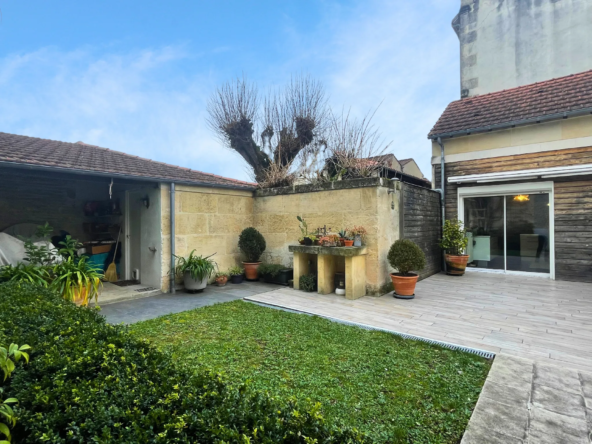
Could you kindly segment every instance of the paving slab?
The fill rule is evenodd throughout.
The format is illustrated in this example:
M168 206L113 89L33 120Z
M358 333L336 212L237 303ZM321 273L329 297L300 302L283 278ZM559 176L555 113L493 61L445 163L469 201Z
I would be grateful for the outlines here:
M529 431L529 442L540 444L554 443L577 444L589 444L588 427L586 420L575 418L533 406L531 410L531 415Z

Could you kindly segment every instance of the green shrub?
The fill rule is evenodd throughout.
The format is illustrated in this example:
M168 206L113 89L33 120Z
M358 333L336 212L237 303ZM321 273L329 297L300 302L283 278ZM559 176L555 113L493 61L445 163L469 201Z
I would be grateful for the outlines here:
M281 271L287 268L280 264L268 264L264 263L259 266L258 271L258 272L260 276L267 275L274 277L278 275L280 271Z
M326 424L320 413L320 405L302 405L291 399L280 401L264 393L255 392L246 384L228 384L222 375L203 372L195 373L193 369L179 365L174 355L157 351L146 342L135 339L124 326L109 326L95 309L77 307L49 290L25 284L0 283L0 343L28 343L32 348L30 363L15 372L4 388L6 395L20 399L15 411L19 420L12 432L13 440L20 444L46 442L61 444L70 443L220 443L360 443L369 441L355 430L340 430Z
M387 257L391 267L397 269L400 274L404 275L409 275L411 271L420 271L425 267L426 263L425 255L418 245L412 241L407 239L401 239L394 242L390 248Z
M252 227L248 227L242 231L239 237L238 245L241 251L245 254L247 263L253 263L258 262L262 254L266 248L266 243L264 237L259 231Z
M465 254L466 249L468 242L466 235L466 231L463 227L463 222L459 220L455 221L446 220L443 229L443 236L439 244L442 249L446 250L446 253L452 255L461 255Z
M317 285L317 280L316 276L312 274L307 274L309 275L304 275L300 276L299 281L299 285L300 289L307 292L311 292L315 290Z

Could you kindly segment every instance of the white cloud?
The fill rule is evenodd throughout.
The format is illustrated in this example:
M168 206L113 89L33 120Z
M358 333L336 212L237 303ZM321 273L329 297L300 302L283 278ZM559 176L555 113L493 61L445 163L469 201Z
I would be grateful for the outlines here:
M242 179L248 178L241 158L229 150L222 148L205 123L205 102L215 82L206 74L199 73L191 78L185 77L175 70L187 55L181 47L166 47L158 49L107 55L97 57L90 48L65 53L48 47L29 54L9 56L0 61L0 119L3 123L1 131L72 142L81 141L165 162Z

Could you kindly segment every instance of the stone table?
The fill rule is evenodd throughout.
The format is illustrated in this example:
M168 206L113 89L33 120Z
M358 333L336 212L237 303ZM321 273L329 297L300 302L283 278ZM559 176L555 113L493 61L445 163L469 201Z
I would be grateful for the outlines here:
M345 278L346 282L345 287L345 295L346 299L357 299L366 295L366 259L367 251L365 247L332 247L316 246L290 245L288 250L294 254L294 288L299 290L299 282L300 276L305 275L309 273L309 262L314 255L317 259L318 283L318 294L329 294L335 291L334 279L335 273L335 257L345 257Z

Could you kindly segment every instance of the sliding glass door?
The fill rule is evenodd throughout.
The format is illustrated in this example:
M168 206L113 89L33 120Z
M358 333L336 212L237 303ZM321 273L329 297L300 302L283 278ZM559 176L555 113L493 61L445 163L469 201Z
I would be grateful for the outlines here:
M471 187L459 193L459 212L467 231L468 243L469 267L484 269L551 274L552 265L552 220L550 216L551 206L551 193L540 190L494 195L479 195L497 191L512 191L512 186Z

